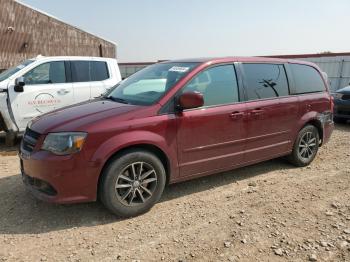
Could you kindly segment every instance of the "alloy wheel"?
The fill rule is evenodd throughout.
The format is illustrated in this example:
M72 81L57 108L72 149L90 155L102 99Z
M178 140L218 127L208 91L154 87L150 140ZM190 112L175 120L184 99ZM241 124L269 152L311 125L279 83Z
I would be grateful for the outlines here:
M315 134L312 132L306 132L301 138L299 144L298 152L301 157L308 160L309 159L313 156L315 152L317 147L316 142L317 140Z
M157 174L154 168L149 164L145 162L134 162L123 169L123 171L118 175L117 180L115 185L116 195L119 201L123 204L127 206L135 206L140 205L144 203L153 196L155 190L157 186Z

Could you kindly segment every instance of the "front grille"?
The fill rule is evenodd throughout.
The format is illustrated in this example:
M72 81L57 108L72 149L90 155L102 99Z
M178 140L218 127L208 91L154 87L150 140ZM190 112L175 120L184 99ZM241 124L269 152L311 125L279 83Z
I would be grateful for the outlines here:
M28 128L27 128L24 134L22 144L22 149L30 153L33 151L40 136L40 134Z
M345 94L342 96L342 100L350 100L350 94Z

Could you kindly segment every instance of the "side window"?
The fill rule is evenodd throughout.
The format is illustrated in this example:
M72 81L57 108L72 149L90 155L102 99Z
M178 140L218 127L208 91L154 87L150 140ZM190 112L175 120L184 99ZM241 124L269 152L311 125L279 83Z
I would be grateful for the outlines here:
M202 93L204 97L204 106L211 106L215 105L228 104L239 101L238 87L236 77L235 71L233 65L224 65L220 66L214 67L201 72L188 83L181 92L196 91Z
M57 83L65 83L66 79L65 66L63 61L58 61L56 62L50 62L42 64L36 67L30 71L28 72L23 76L25 80L26 85L52 84Z
M90 78L91 80L90 74L89 61L71 61L71 65L72 79L73 82L90 82Z
M90 63L90 69L91 81L102 81L108 79L109 77L108 69L107 64L106 62L98 61L93 61L91 62Z
M273 64L243 64L243 68L245 77L247 96L248 100L253 100L285 96L289 95L288 83L284 67L283 65Z
M325 91L326 89L325 85L321 77L321 76L316 69L310 66L299 64L290 64L290 66L294 79L297 94L316 92Z

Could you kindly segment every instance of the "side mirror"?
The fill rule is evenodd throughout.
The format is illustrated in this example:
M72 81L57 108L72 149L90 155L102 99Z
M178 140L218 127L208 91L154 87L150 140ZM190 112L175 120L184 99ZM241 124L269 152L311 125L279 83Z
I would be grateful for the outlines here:
M202 94L198 92L186 92L181 95L178 100L178 109L181 110L195 108L202 107L204 104L204 99Z
M14 91L17 92L23 92L24 90L24 88L23 88L25 84L24 77L20 77L16 79L15 82Z

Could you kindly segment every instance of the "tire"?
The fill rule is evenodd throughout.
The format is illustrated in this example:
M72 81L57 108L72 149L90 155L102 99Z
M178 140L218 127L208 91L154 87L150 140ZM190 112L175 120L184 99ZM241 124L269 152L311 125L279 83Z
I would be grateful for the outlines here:
M15 144L17 135L16 133L12 131L8 131L7 133L6 131L5 140L5 145L8 147L13 147Z
M317 153L319 146L319 135L318 131L316 127L312 125L307 125L300 130L296 140L294 144L292 153L288 157L289 162L296 166L301 167L309 165L314 159Z
M336 117L335 116L333 120L335 123L342 124L343 124L347 122L347 119Z
M103 172L99 190L100 198L101 202L114 214L121 217L133 217L144 213L151 209L153 205L159 201L164 189L166 181L166 173L162 162L154 154L140 149L136 150L129 150L111 160Z

